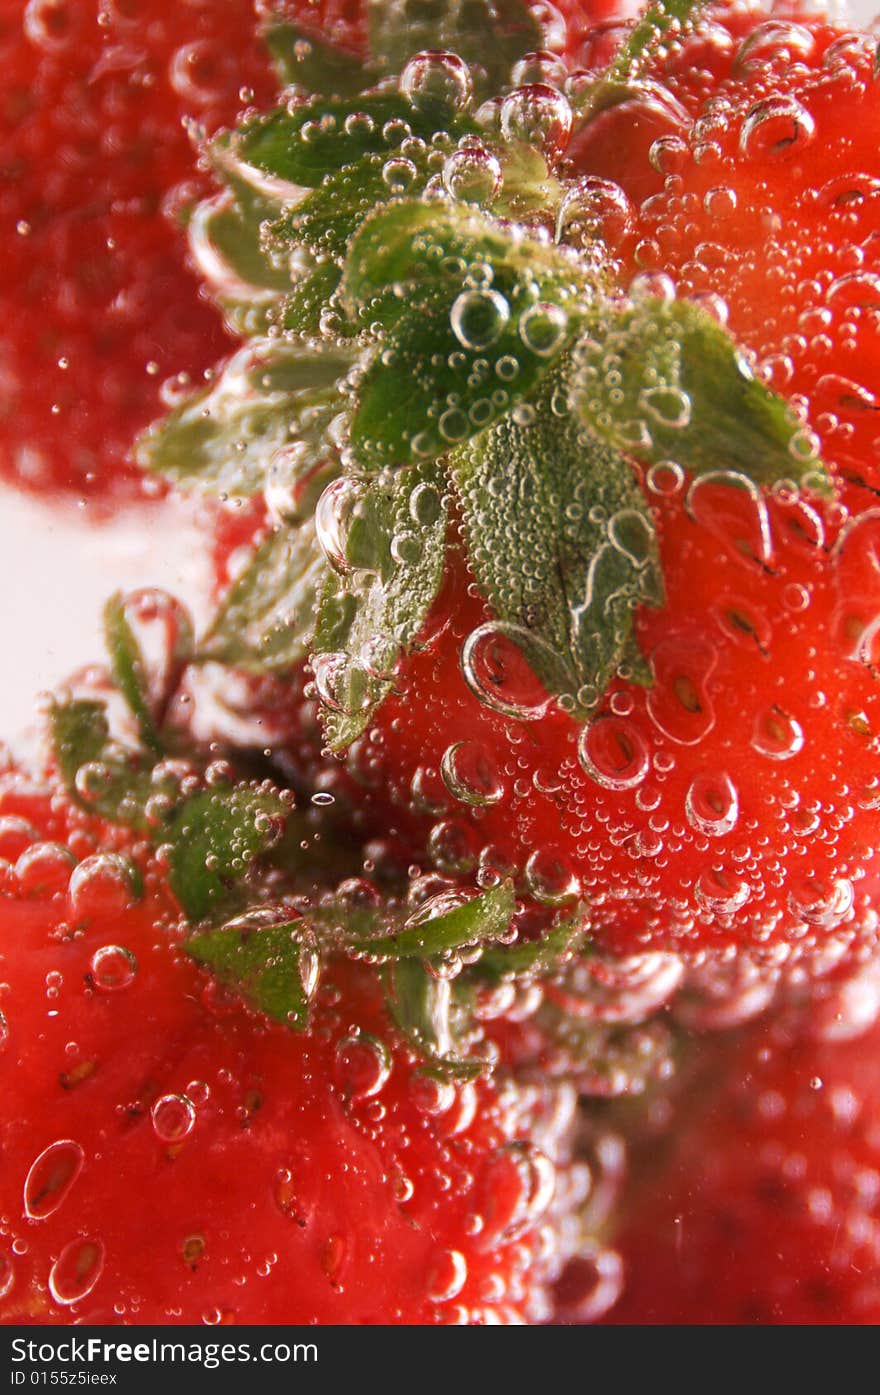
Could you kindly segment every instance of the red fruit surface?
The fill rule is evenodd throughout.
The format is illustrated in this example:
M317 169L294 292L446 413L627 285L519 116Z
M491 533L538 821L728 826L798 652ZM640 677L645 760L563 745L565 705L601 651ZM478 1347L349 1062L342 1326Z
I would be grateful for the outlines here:
M624 1200L625 1226L614 1242L623 1259L626 1279L621 1300L604 1321L617 1325L709 1324L876 1325L880 1316L880 1030L876 1024L856 1039L795 1037L783 1027L762 1027L724 1044L694 1043L698 1075L674 1112L664 1141L650 1145L629 1201Z
M300 1035L247 1011L179 950L179 913L146 849L9 773L0 787L2 1046L0 1061L4 1106L0 1192L0 1320L6 1323L395 1323L513 1321L542 1312L542 1277L553 1269L541 1216L553 1195L553 1162L535 1144L558 1150L566 1126L551 1092L480 1082L455 1088L420 1074L416 1058L393 1036L375 973L352 963L330 966L309 1032ZM140 864L145 892L138 898L122 857Z
M640 612L636 629L655 681L649 690L618 678L603 695L586 730L553 709L508 642L489 639L472 650L468 679L463 647L478 626L491 620L459 564L429 625L424 649L404 665L397 688L349 760L367 781L384 779L398 801L432 806L434 846L459 861L524 868L538 895L577 890L590 898L596 936L616 950L784 942L804 948L835 933L874 936L877 922L868 892L876 863L879 711L875 643L880 611L880 520L872 492L880 440L875 423L877 198L871 173L880 129L880 91L873 82L871 43L818 22L784 25L736 9L715 12L658 69L656 80L681 117L651 154L622 140L602 147L630 201L630 230L620 247L621 277L645 274L654 290L671 284L727 319L755 367L800 410L836 481L833 503L783 489L760 493L741 476L690 482L674 463L639 473L657 525L667 597L664 607ZM464 795L442 774L454 759L470 769L475 787ZM776 122L775 136L759 149L752 134ZM576 173L595 172L582 147ZM622 104L622 130L639 118Z
M182 123L186 117L207 133L232 121L250 100L270 101L275 85L267 54L257 37L251 0L228 0L222 5L146 0L3 0L0 10L0 62L5 76L0 104L0 217L4 246L0 291L4 312L0 343L0 473L24 488L89 496L133 496L143 480L130 461L131 440L162 410L161 384L179 374L194 382L229 346L228 336L188 267L180 213L203 186L196 170L197 153Z

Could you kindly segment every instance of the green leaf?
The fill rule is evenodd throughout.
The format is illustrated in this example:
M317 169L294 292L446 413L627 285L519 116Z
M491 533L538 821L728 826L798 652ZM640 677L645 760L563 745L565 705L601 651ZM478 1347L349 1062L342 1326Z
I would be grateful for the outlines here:
M320 597L312 660L328 745L335 751L343 750L365 730L376 708L392 688L394 672L402 654L417 640L440 587L444 569L447 516L443 474L434 466L423 466L365 483L349 481L339 497L344 514L345 547L344 574L330 573Z
M337 384L351 367L352 354L339 349L323 350L257 338L233 355L213 385L190 398L163 420L150 428L137 445L138 462L183 484L196 483L215 492L245 496L263 490L272 457L283 447L295 447L301 472L324 463L332 449L326 436L331 422L347 404Z
M362 90L371 81L369 71L360 57L347 49L329 42L292 24L273 24L263 35L282 81L287 85L301 86L311 91L341 97L352 95Z
M227 914L241 899L243 882L254 859L268 851L282 835L289 808L274 789L241 785L197 792L172 811L162 835L167 848L170 886L190 922L197 922L219 913Z
M607 83L626 82L638 77L653 59L658 45L667 34L681 32L698 17L709 0L654 0L632 29L627 39L608 70L603 81Z
M260 922L265 913L258 910L243 915L219 928L195 934L186 941L184 947L189 955L212 970L221 980L235 987L250 1005L272 1019L301 1030L307 1026L309 1002L317 982L317 958L307 924L301 919L265 924Z
M477 131L473 121L461 115L452 117L441 102L415 106L399 92L341 99L321 97L300 106L279 108L239 129L231 143L234 159L295 187L317 189L327 177L369 156L392 157L408 135L430 142L438 131L447 131L452 138Z
M483 1063L466 1057L466 1045L458 1039L462 1024L459 1004L453 996L449 980L433 976L420 959L402 958L389 965L386 971L389 1010L395 1023L417 1052L424 1056L439 1076L471 1080L483 1072Z
M359 945L372 954L400 958L427 958L468 945L488 943L501 937L509 928L516 905L512 881L508 881L440 915L420 917L418 912L411 915L398 930Z
M654 462L671 459L693 473L722 470L740 472L759 485L785 480L808 484L821 491L828 487L822 464L812 452L802 424L785 401L755 378L733 339L710 314L693 303L645 296L631 300L605 301L595 309L587 333L575 348L571 401L583 421L617 448Z
M418 909L392 909L386 906L352 908L348 905L323 904L308 913L316 927L331 932L344 948L359 950L376 957L426 959L467 946L492 943L504 935L510 925L516 905L512 881L507 880L494 888L450 909L433 915L430 904Z
M72 799L83 808L111 821L120 822L142 830L150 828L144 809L153 789L149 769L144 762L143 753L129 752L110 740L106 711L102 703L89 700L74 700L66 703L54 702L48 712L49 737L62 781Z
M353 313L388 324L375 356L360 379L350 439L355 458L368 470L443 454L505 416L534 391L558 355L576 333L585 313L589 288L580 265L563 250L528 237L520 227L503 225L459 206L402 202L375 213L357 234L350 248L343 283L343 297ZM478 284L468 268L483 268Z
M508 946L493 946L486 949L471 971L477 976L495 982L526 976L530 978L542 977L555 972L580 951L588 931L587 907L581 905L575 914L567 917L538 939Z
M409 58L422 50L445 50L456 54L477 71L478 86L496 92L509 82L512 67L523 54L543 48L543 33L529 6L521 0L368 0L370 49L381 71L400 73Z
M231 587L201 644L198 656L257 673L289 669L307 658L314 629L317 598L328 571L327 559L317 542L314 525L311 520L295 528L281 528L270 533L258 547L249 565Z
M270 313L269 319L287 334L310 336L326 335L327 311L333 312L334 326L332 338L337 339L348 337L351 331L339 309L334 310L334 302L341 278L341 268L335 261L329 259L316 266L299 280L278 306L277 313Z
M192 253L215 298L223 308L227 320L241 336L254 337L265 333L272 309L282 297L299 293L300 281L295 282L290 266L279 263L266 253L261 232L265 223L278 217L278 209L259 198L240 181L236 183L236 198L229 193L204 201L197 206L187 228Z
M549 692L568 696L580 712L588 711L597 701L627 651L636 605L662 603L663 588L653 524L631 467L621 453L592 435L567 410L563 380L554 378L550 390L534 403L534 421L523 426L508 418L451 455L450 466L461 496L470 563L484 596Z

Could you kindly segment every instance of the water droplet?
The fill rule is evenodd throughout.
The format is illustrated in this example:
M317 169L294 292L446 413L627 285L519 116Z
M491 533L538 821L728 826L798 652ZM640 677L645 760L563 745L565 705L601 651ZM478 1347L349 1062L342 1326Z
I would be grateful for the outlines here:
M577 180L567 190L559 206L556 225L556 240L584 249L593 244L612 249L619 244L632 225L633 211L629 200L623 189L613 181L596 176L585 176Z
M686 507L694 521L707 529L722 542L729 553L749 566L769 564L773 555L767 506L757 486L744 475L726 470L706 473L693 481L687 494Z
M751 741L753 748L760 754L772 760L780 761L789 759L800 752L804 744L804 733L800 723L775 705L758 715Z
M68 892L74 914L80 917L121 914L135 905L142 892L142 882L138 870L129 859L119 854L99 853L85 858L74 870L70 878Z
M461 650L461 667L466 683L481 703L492 710L519 720L538 720L546 712L550 698L528 661L528 653L541 648L541 642L528 632L519 627L501 622L487 622L469 635Z
M56 894L67 890L76 859L67 847L53 842L41 842L35 844L22 853L15 865L15 872L22 894L31 896Z
M191 1133L196 1121L196 1110L191 1100L183 1094L169 1094L161 1097L154 1104L151 1111L152 1125L157 1138L162 1142L168 1144L176 1144L181 1142Z
M731 832L736 825L739 813L737 792L730 778L725 774L702 773L696 776L687 791L685 807L688 820L697 831L708 837L719 837Z
M466 63L455 53L438 50L426 50L417 54L406 63L400 78L400 89L416 108L429 111L439 104L453 110L462 110L469 105L472 94L471 73Z
M791 95L768 97L751 107L741 127L739 143L741 152L749 158L759 160L788 158L801 154L815 136L815 124L809 112Z
M557 1320L578 1325L595 1323L613 1306L623 1291L625 1274L622 1258L617 1252L600 1246L596 1243L588 1243L575 1258L568 1261L554 1287Z
M128 987L135 979L137 972L137 962L135 956L126 948L112 943L101 947L95 951L90 960L90 973L96 987L105 992L114 992Z
M386 1044L374 1036L357 1032L344 1037L337 1045L335 1054L337 1082L350 1099L358 1101L371 1098L380 1093L391 1073L392 1059Z
M450 1301L460 1293L466 1283L468 1275L468 1268L465 1256L459 1251L450 1249L441 1253L432 1266L428 1276L428 1296L433 1302L442 1303Z
M644 780L649 768L649 752L637 728L627 719L611 715L603 715L592 720L582 731L578 748L579 758L584 769L596 782L609 789L622 790L634 788Z
M54 1214L66 1198L82 1169L85 1155L81 1146L72 1140L58 1140L50 1145L35 1159L28 1172L24 1187L24 1213L32 1220L43 1220Z
M847 917L853 907L854 893L852 884L846 877L824 879L808 877L799 882L790 890L789 899L790 907L798 917L809 924L828 929L838 925Z
M523 142L540 150L551 161L559 158L568 144L571 135L573 116L571 107L566 97L554 87L541 83L531 83L517 88L504 98L501 109L501 129L506 140Z
M489 204L500 192L503 180L502 167L496 156L483 145L466 147L455 151L446 159L443 171L443 182L450 196L461 201L481 205Z
M485 1199L479 1209L485 1220L483 1239L487 1247L516 1239L538 1222L547 1210L555 1194L556 1172L551 1159L534 1144L519 1140L503 1145L490 1157L483 1172L482 1189Z
M49 1276L49 1291L54 1301L65 1307L79 1302L91 1293L100 1278L104 1265L105 1252L103 1244L99 1241L83 1237L77 1237L64 1248L52 1266Z
M441 761L440 772L446 787L455 798L474 807L483 807L497 803L504 797L505 789L489 752L477 742L459 742L446 749Z
M731 915L744 906L751 896L751 889L748 883L733 871L725 867L714 866L704 870L697 879L695 890L698 901L708 910L716 914Z
M519 318L518 331L523 344L533 353L541 357L547 357L553 355L565 337L569 318L561 307L550 302L539 301L528 308Z
M495 290L484 288L463 291L454 301L450 315L450 324L457 339L463 348L477 352L487 348L497 341L509 319L510 307L505 297Z

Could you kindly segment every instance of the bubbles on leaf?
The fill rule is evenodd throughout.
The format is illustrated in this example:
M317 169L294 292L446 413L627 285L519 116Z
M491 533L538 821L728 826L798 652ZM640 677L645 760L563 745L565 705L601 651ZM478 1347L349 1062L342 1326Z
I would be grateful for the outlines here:
M400 90L417 109L429 111L438 104L452 110L463 110L469 105L472 95L472 85L470 71L466 63L457 54L439 50L427 50L414 55L406 64L400 77Z
M443 183L450 196L463 202L486 206L500 193L503 181L502 167L496 156L482 144L475 143L457 150L447 157L443 170Z
M551 302L539 301L524 311L519 318L518 331L523 344L533 353L540 357L548 357L553 355L564 339L568 324L568 318L562 307Z
M454 335L464 349L478 352L490 347L500 336L510 317L510 305L501 293L491 288L465 290L459 294L453 304L450 314L450 322Z
M573 116L571 107L566 97L554 87L544 83L530 83L515 89L504 99L501 109L501 131L506 140L523 142L538 149L551 161L559 158L566 149L571 135Z

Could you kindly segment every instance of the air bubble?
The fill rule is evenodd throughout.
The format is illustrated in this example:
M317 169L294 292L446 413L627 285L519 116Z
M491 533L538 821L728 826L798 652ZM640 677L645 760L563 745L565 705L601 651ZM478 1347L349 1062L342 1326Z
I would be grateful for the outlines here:
M416 108L431 111L438 103L452 110L463 110L469 105L472 95L472 87L470 71L466 63L457 54L439 50L427 50L417 54L406 63L400 78L400 89Z
M136 904L142 893L142 882L138 870L130 860L120 854L98 853L85 858L74 870L70 878L68 892L74 914L81 917L89 917L99 915L121 914Z
M454 797L462 802L475 807L486 807L497 803L504 797L505 787L487 750L477 742L459 742L446 749L441 761L440 771L445 786Z
M461 655L462 673L469 688L483 705L503 715L522 720L539 720L550 703L550 696L540 683L528 661L527 655L541 649L541 641L519 627L501 622L488 622L472 632L463 645Z
M101 947L95 951L90 960L89 971L95 987L104 992L115 992L127 988L134 982L137 972L137 961L131 951L124 947L116 944L109 944Z
M582 731L578 748L580 761L587 774L603 787L613 790L635 789L644 779L649 769L649 754L641 735L631 722L613 715L604 715L594 719Z
M555 160L563 153L570 139L573 117L572 110L567 98L554 87L540 82L517 87L504 99L501 109L501 129L506 140L519 141L541 150L547 159Z
M69 1306L79 1302L91 1293L101 1276L104 1265L105 1252L103 1244L99 1241L79 1236L65 1247L52 1266L49 1276L49 1290L54 1302L64 1306Z
M84 1151L78 1143L66 1139L53 1142L35 1159L28 1172L24 1187L24 1210L28 1218L34 1220L44 1220L55 1213L67 1197L82 1169L84 1160Z
M504 296L492 289L464 290L454 301L450 315L450 323L457 340L465 349L476 352L484 350L497 341L509 320L510 308Z
M688 790L685 802L686 815L691 826L701 834L711 837L719 837L731 832L736 825L739 812L737 791L727 774L716 775L704 773L695 777Z
M151 1118L154 1132L157 1138L163 1143L171 1145L182 1142L192 1131L196 1121L196 1110L191 1100L184 1094L169 1094L161 1097L154 1104L151 1111Z
M533 353L541 357L548 357L554 354L564 339L568 324L568 317L561 307L550 302L537 302L526 310L519 318L518 331L523 344Z
M751 107L742 125L739 142L741 153L752 159L779 159L801 154L815 136L815 124L811 115L793 96L769 97Z
M483 146L472 146L455 151L446 160L443 171L443 179L445 187L450 196L461 201L486 206L500 193L503 179L502 167L496 156Z
M359 1101L374 1097L380 1092L390 1076L392 1065L391 1055L385 1043L371 1035L356 1032L342 1039L337 1045L335 1055L337 1081L349 1099Z

